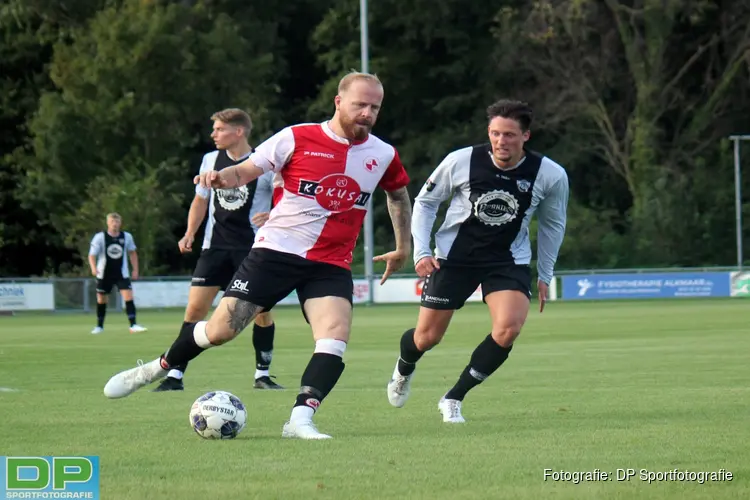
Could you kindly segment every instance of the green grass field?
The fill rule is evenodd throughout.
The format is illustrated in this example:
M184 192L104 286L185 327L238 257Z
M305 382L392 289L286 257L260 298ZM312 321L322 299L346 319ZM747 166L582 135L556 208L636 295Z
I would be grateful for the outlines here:
M254 359L249 331L231 344L205 353L187 371L185 393L153 393L143 390L123 400L106 400L101 388L113 373L153 358L171 344L181 322L181 311L140 312L138 322L151 328L147 334L129 335L124 315L110 312L103 336L89 335L94 316L72 315L0 317L0 412L5 427L0 442L0 455L100 455L101 499L267 499L464 498L468 499L629 498L750 498L750 301L734 300L568 303L552 303L542 316L534 310L508 362L464 401L465 426L443 425L435 406L439 398L455 381L476 344L489 332L489 317L482 305L469 306L458 312L443 344L425 356L418 366L411 399L403 409L390 408L384 390L396 361L399 335L416 321L416 306L356 308L353 337L345 356L346 372L315 418L320 429L335 438L326 442L306 442L279 438L314 343L297 308L276 310L277 334L272 372L288 390L277 392L252 390ZM248 405L248 426L235 441L201 440L188 425L189 406L203 393L216 389L232 391ZM732 482L640 481L638 474L628 482L615 480L616 469L731 471ZM544 468L569 471L607 471L611 481L574 483L544 480Z

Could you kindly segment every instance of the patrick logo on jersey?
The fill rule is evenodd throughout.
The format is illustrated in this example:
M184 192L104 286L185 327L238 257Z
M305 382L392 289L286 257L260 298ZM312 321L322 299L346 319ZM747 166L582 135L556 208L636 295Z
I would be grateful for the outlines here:
M317 181L313 181L300 179L298 194L308 198L314 198L323 209L336 213L348 211L355 206L364 207L372 193L362 192L358 182L354 179L344 174L331 174Z

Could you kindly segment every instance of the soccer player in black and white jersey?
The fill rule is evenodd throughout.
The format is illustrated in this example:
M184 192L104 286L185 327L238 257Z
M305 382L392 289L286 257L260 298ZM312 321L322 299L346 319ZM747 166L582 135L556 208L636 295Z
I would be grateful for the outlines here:
M400 342L400 356L387 389L388 400L394 407L402 407L408 398L416 364L425 352L436 346L444 336L454 313L480 285L492 319L492 331L476 348L455 385L439 400L438 407L445 423L464 423L460 408L467 392L482 382L501 366L508 357L526 319L530 306L531 286L529 223L534 213L538 216L537 249L538 287L541 313L544 307L557 256L564 237L569 186L566 171L549 158L527 150L524 144L529 140L532 111L528 105L519 101L501 100L487 107L489 143L459 149L447 155L430 177L415 200L412 223L416 272L425 279L416 327L405 331ZM444 222L435 235L436 247L434 254L431 250L431 234L440 203L451 199Z
M186 253L191 251L195 235L208 212L202 251L193 275L184 318L184 323L197 323L205 318L219 291L227 288L234 274L249 252L255 237L255 232L265 219L271 207L273 173L269 172L245 185L228 189L210 189L197 185L188 216L187 232L178 244L180 251ZM253 150L248 141L252 128L251 117L244 111L233 107L212 114L213 130L211 136L218 150L204 155L199 174L236 165L247 159ZM269 372L272 356L275 327L270 311L255 316L253 331L253 343L255 350L256 366L254 387L258 389L284 389L270 378ZM154 392L184 390L183 377L187 367L186 363L172 368Z
M97 278L96 288L97 296L97 325L90 333L99 334L103 332L108 298L113 287L117 287L125 303L126 311L130 324L130 333L136 333L144 332L148 330L136 322L136 310L133 298L133 294L128 261L124 256L127 252L132 268L132 279L137 280L139 272L139 265L136 246L133 237L129 232L121 231L122 220L120 215L116 213L111 213L106 216L107 231L97 233L91 240L88 258L92 275Z

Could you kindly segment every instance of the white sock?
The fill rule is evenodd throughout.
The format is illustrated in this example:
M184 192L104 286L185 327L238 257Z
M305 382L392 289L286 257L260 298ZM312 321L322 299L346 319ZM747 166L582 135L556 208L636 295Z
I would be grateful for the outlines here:
M167 377L172 378L179 380L183 379L183 372L179 370L173 369L172 369L168 372Z
M270 377L269 370L260 370L256 369L254 378L257 380L258 378L265 377Z
M201 321L195 324L193 335L196 344L203 349L207 349L214 346L209 340L206 333L206 329L207 321Z
M311 421L315 412L311 407L305 406L297 406L292 409L290 421Z

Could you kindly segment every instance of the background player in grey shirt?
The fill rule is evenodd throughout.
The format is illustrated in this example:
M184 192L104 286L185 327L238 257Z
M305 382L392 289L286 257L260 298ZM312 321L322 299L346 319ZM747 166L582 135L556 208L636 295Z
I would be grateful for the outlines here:
M567 176L562 167L548 158L525 149L524 145L530 137L531 110L527 104L503 99L488 108L489 143L457 150L447 156L428 179L415 201L412 223L416 272L425 279L416 329L408 329L402 337L400 356L387 390L389 401L394 407L402 407L407 400L416 364L423 354L441 341L455 312L480 285L492 319L492 332L479 344L455 386L437 404L445 422L458 423L465 422L461 412L462 401L468 391L491 375L507 358L528 314L531 288L529 224L534 212L538 215L537 254L538 286L541 312L544 306L558 253L564 237L569 187ZM440 203L451 199L444 223L435 235L436 248L433 256L430 245L432 229Z

